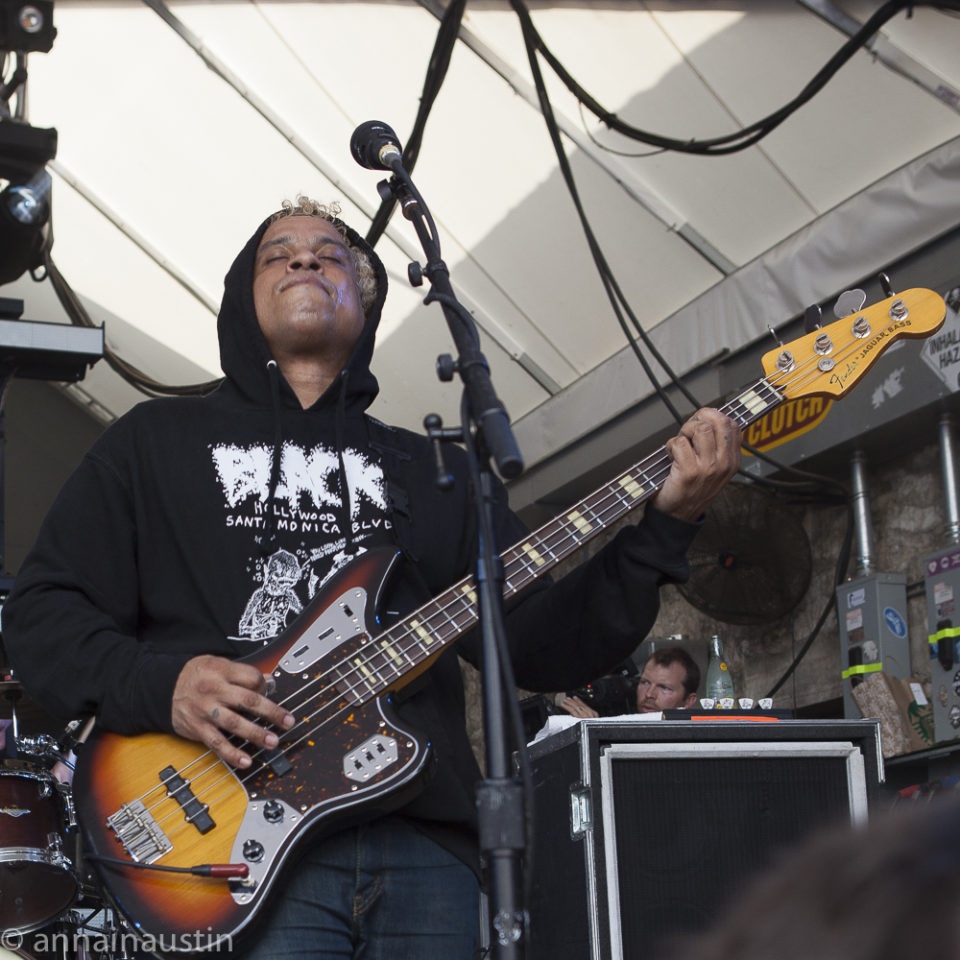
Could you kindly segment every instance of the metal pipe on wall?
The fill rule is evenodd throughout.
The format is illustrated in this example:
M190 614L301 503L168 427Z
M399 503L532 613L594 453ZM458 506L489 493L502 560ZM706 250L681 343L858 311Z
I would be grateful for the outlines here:
M952 414L943 412L939 420L940 436L940 453L945 499L947 522L945 531L949 545L960 543L960 495L958 495L958 484Z
M866 459L861 451L855 451L851 463L851 480L857 551L857 577L866 576L872 573L874 563L872 530L870 521L868 495L866 479Z

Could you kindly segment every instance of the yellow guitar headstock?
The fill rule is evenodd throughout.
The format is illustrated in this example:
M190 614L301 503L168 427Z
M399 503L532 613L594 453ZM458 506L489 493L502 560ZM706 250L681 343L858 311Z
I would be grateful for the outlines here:
M926 338L936 332L944 322L946 308L943 299L930 289L913 288L874 304L765 354L761 361L768 382L787 399L818 395L839 398L856 384L889 346L898 340Z

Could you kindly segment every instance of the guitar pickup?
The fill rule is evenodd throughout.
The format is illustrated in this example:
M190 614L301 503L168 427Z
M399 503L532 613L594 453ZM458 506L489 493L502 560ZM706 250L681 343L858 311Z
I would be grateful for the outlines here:
M344 755L342 767L345 777L355 782L362 783L376 776L384 769L397 761L399 754L396 738L378 734L371 737L352 751Z
M172 765L161 770L159 775L161 782L165 785L168 795L178 803L183 811L187 822L192 823L201 834L206 834L216 826L209 814L207 805L201 803L190 788L189 782L185 780L177 774L175 769Z

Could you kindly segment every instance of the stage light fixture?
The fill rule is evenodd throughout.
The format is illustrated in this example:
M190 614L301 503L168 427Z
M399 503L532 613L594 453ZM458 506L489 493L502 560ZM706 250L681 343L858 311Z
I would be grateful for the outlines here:
M49 217L50 209L49 199L51 178L45 169L41 169L25 184L9 184L0 194L0 250L5 251L0 261L0 285L11 282L28 270L32 270L42 265L44 244L46 239L43 229Z
M44 229L50 215L50 199L51 179L45 168L47 163L55 157L57 146L57 130L37 128L15 120L0 121L0 182L5 181L0 196L0 285L12 282L25 272L42 266L46 237Z
M53 24L53 0L0 0L0 50L23 53L30 52L50 52L57 32Z

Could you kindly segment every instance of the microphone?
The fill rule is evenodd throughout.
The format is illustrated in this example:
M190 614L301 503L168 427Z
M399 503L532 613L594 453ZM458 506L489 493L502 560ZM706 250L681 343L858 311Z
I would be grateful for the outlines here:
M369 169L391 170L393 163L402 160L402 153L399 138L390 126L380 121L366 121L358 126L351 136L350 145L351 154L358 164Z

